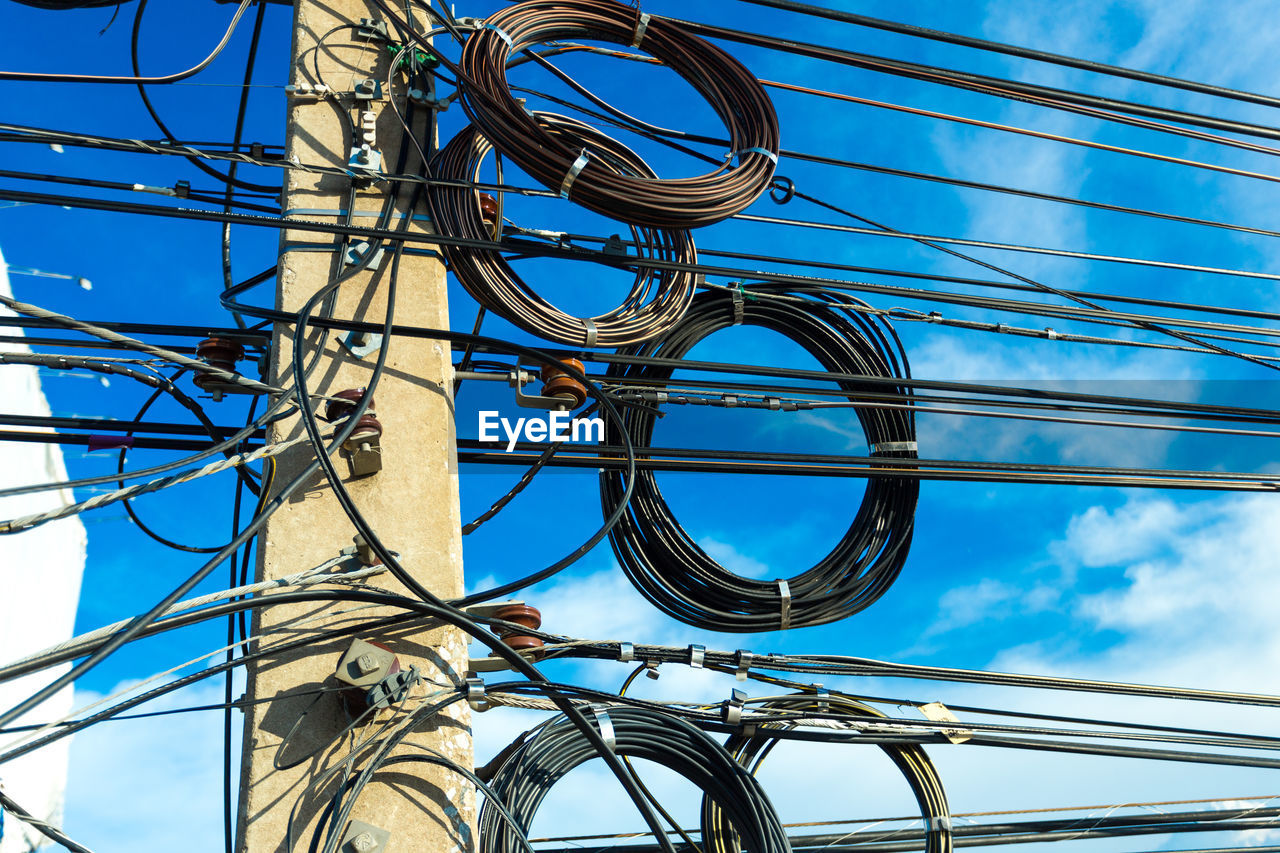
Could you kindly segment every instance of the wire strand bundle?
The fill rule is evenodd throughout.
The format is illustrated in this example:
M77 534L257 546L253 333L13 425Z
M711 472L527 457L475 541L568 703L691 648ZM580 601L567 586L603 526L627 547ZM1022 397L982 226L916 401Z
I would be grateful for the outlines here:
M639 259L633 284L625 300L615 309L586 319L563 312L530 288L497 251L442 246L456 277L481 305L529 332L554 342L588 347L629 345L654 337L679 320L692 300L697 277L689 271L646 269L641 259L647 257L684 264L697 264L696 250L688 230L632 226L631 235ZM626 146L576 120L549 113L535 113L534 118L549 136L591 153L593 161L618 174L649 178L657 177L646 163ZM428 191L433 220L442 235L485 241L493 236L493 227L486 221L478 191L466 187L435 184ZM432 167L439 177L460 182L478 180L480 165L493 146L473 125L461 130L437 156Z
M498 150L539 181L589 209L631 223L656 227L691 228L714 224L745 209L771 185L779 148L778 120L771 101L752 73L726 52L671 23L610 0L529 0L493 14L466 41L461 59L462 106L471 120ZM511 95L506 68L512 57L531 46L561 39L593 39L639 48L677 73L701 95L724 123L730 145L726 162L713 171L697 177L663 180L645 176L619 175L584 154L584 150L552 135Z
M593 715L607 742L611 731L613 751L620 756L650 760L683 776L719 807L743 845L738 849L759 853L789 853L790 847L784 828L762 787L721 745L699 729L680 718L647 709L612 707ZM567 719L558 720L518 747L497 770L489 785L526 835L536 812L553 785L578 766L597 756L596 747ZM479 815L481 853L504 853L520 848L520 838L488 798Z
M635 587L662 611L684 622L711 630L742 633L812 626L846 618L875 602L895 580L907 556L913 532L919 483L898 477L870 478L859 511L835 547L813 567L784 581L755 580L735 575L710 557L681 526L659 490L653 470L637 470L632 498L620 522L610 531L610 541L621 566ZM906 357L891 326L826 303L846 299L815 288L805 290L775 285L756 285L737 292L709 291L698 294L684 319L660 339L618 351L623 355L679 359L710 334L738 323L773 330L797 342L830 372L884 378L910 378ZM908 406L900 409L857 409L857 417L876 458L916 458L914 416ZM675 368L651 365L613 365L607 375L615 384L668 379ZM635 446L650 446L656 417L653 411L629 407L622 416L626 429ZM600 474L602 508L607 515L623 500L624 479L608 469ZM846 378L837 384L853 400L863 393L896 394L908 405L911 393L903 386L870 385ZM609 423L605 431L606 445L622 439L617 427ZM803 302L754 298L764 294L803 297Z
M949 805L939 774L922 747L916 744L897 744L883 743L880 747L908 781L920 808L926 831L925 853L951 853L953 846ZM860 717L885 715L870 706L846 699L817 698L810 694L795 694L763 702L758 707L825 714L846 712ZM723 812L714 801L704 798L701 821L703 848L706 853L736 853L741 849ZM779 741L756 731L750 735L734 734L723 744L737 762L756 775L762 763ZM790 727L792 723L766 723L761 728Z

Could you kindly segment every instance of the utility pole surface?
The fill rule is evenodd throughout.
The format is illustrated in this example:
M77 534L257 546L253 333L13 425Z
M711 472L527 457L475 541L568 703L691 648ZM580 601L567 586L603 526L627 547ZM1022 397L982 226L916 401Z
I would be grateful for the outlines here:
M238 839L246 853L284 853L292 813L292 850L311 850L317 825L327 825L330 799L347 778L342 772L325 775L360 739L385 736L398 710L382 710L344 735L351 718L333 688L343 686L333 677L353 638L345 636L268 658L248 670ZM391 341L387 364L373 397L380 424L380 472L355 477L345 450L332 457L358 506L385 543L419 582L444 599L462 594L461 539L449 345L441 341L401 338ZM404 131L388 99L389 52L385 43L353 26L379 15L371 5L357 0L296 0L290 82L304 90L323 82L334 94L322 97L290 96L286 156L302 163L345 167L374 125L372 148L393 171ZM440 766L413 760L387 766L360 795L350 818L389 833L386 839L375 831L337 848L343 853L474 851L475 792L464 778ZM274 579L320 565L351 545L354 529L319 473L272 517L259 543L259 578ZM282 202L286 215L340 223L349 207L355 211L350 224L372 227L393 185L353 181L286 169ZM467 640L461 631L421 621L355 637L386 645L406 669L415 665L426 678L447 686L461 682L467 669ZM341 270L342 244L308 232L284 233L278 270L277 307L294 313ZM448 328L444 270L437 256L418 243L407 249L399 264L396 324ZM397 612L348 602L311 602L262 608L254 628L264 645ZM394 754L423 756L427 746L469 770L473 765L469 710L461 701L418 728ZM308 382L310 393L329 395L367 385L378 353L357 357L342 344L345 332L325 335L323 353ZM333 316L382 323L393 248L387 245L383 257L339 287ZM292 325L276 327L272 353L272 382L291 388ZM277 490L313 458L308 444L282 454L273 485ZM295 416L270 427L269 441L284 441L304 434ZM402 715L420 706L424 695L441 687L420 681L398 708ZM400 592L404 589L384 573L363 582ZM370 99L358 100L354 94L367 79L381 83ZM402 199L387 227L398 228L409 204ZM414 171L421 160L412 142L404 171ZM422 204L410 230L428 231ZM311 358L319 335L312 330L306 355ZM339 838L352 839L351 826L340 826ZM418 131L418 143L429 152L425 131ZM368 756L367 748L352 769L358 771Z

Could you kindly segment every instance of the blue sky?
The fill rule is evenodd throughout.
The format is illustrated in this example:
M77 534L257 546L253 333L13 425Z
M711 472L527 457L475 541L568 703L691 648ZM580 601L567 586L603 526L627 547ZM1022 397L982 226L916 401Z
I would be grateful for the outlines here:
M825 651L930 663L1265 691L1279 690L1280 637L1270 617L1278 559L1266 536L1280 514L1269 498L1071 487L928 483L922 488L914 547L900 580L876 606L841 624L765 636L712 636L663 618L628 587L606 546L524 598L542 608L548 629L583 636L792 652ZM787 149L1266 227L1280 210L1270 184L773 90ZM218 225L25 205L0 209L0 242L9 263L90 278L92 292L58 280L13 275L16 296L81 318L221 324ZM1211 2L841 4L854 11L1245 89L1269 91L1275 33L1266 3ZM1275 272L1268 239L783 160L779 170L804 190L901 230ZM219 850L220 716L194 713L151 723L116 722L76 737L65 827L93 847L155 846L183 839L188 850ZM917 377L1037 383L1108 393L1265 403L1273 395L1270 372L1235 360L1152 350L1037 341L901 321L898 326ZM685 527L725 565L765 577L792 575L825 552L860 500L861 483L675 474L661 480ZM955 810L1267 794L1273 783L1258 773L956 748L933 749ZM920 419L921 455L1026 461L1272 470L1275 456L1261 439L1186 438L1160 433L1021 426L934 416ZM1111 125L973 94L757 50L730 48L759 77L1259 171L1275 168L1263 156ZM647 10L875 53L1262 122L1274 120L1256 108L727 2L644 4ZM465 541L468 587L514 578L568 551L599 524L599 503L593 473L542 476L512 507ZM199 558L155 547L114 508L86 518L89 552L77 628L87 630L139 611L199 564ZM1275 309L1271 282L974 249L974 255L1057 287ZM788 821L910 812L905 785L888 781L884 762L856 756L860 784L845 798L851 766L816 749L795 748L772 759L764 782ZM0 47L3 68L127 73L130 5L101 37L111 9L55 14L9 4ZM986 271L911 242L729 221L694 234L698 246L982 278ZM3 116L17 123L131 137L156 137L132 87L9 84ZM922 699L1264 728L1263 714L923 684L856 684L857 689ZM861 452L847 418L772 414L732 422L704 413L660 423L658 445L721 435L726 446ZM636 116L695 132L716 132L712 119L677 85L646 68L569 55L561 65ZM196 84L151 89L161 112L185 138L227 140L246 47L248 24ZM165 185L184 178L203 190L215 185L180 159L5 144L11 168ZM226 5L208 3L150 8L142 36L145 71L183 68L212 44L232 12ZM162 530L202 545L227 537L232 479L225 477L138 502ZM220 646L223 626L213 625L129 648L78 685L86 700ZM289 9L270 6L245 139L281 142ZM143 396L123 382L49 375L45 387L55 413L130 418ZM521 268L565 306L593 306L617 285L598 271L547 260ZM794 347L770 336L735 330L703 343L691 356L812 366ZM529 202L507 213L525 225L608 235L619 227L552 202ZM1107 335L1107 329L871 295L872 305ZM275 263L276 231L235 228L234 270L241 279ZM515 470L463 470L462 515L470 519L508 489ZM586 828L566 818L573 793L600 787L585 768L544 809L547 832L615 826L614 816ZM664 697L723 696L731 685L673 671L643 689ZM478 750L492 752L527 723L521 714L493 712L477 719ZM459 402L458 436L474 436L474 412L498 392L466 386ZM560 665L553 676L617 686L624 673L616 667ZM780 208L764 199L748 212L840 222L799 200ZM113 470L114 457L68 449L73 477ZM460 287L450 286L452 325L469 328L476 307ZM694 168L626 137L665 175ZM1146 846L1093 842L1117 850L1209 846L1207 838L1187 836ZM213 682L174 698L174 705L221 701ZM562 539L544 537L548 504L570 522ZM243 417L242 400L209 405L218 424ZM528 335L493 319L485 332L528 342ZM503 3L457 3L458 14L483 16ZM456 105L442 117L442 139L462 122ZM180 409L157 407L153 417L186 420ZM133 464L169 458L154 450L132 455ZM269 183L279 176L251 168L244 176ZM921 283L866 275L854 280Z

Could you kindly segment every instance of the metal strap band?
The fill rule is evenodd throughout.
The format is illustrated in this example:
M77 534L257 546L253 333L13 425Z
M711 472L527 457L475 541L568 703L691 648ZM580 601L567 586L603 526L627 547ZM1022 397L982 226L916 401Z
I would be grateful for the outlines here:
M950 832L952 829L952 824L950 816L946 815L938 815L929 819L928 824L929 831Z
M634 646L631 642L623 642L619 644L619 655L618 660L621 662L635 661Z
M640 13L630 47L638 48L643 40L651 15L648 13Z
M746 681L754 657L753 653L740 649L737 653L737 668L735 674L736 681Z
M604 708L596 706L590 706L596 718L601 737L611 753L616 752L616 738L614 726L607 712Z
M740 283L738 288L731 291L733 315L733 326L741 325L744 314L744 296L741 289Z
M741 723L743 707L748 696L743 690L732 689L730 698L722 704L722 714L725 724L732 726L737 726Z
M560 190L560 196L567 199L569 196L570 189L573 184L580 173L585 167L589 159L589 155L586 149L583 149L568 171L562 183Z
M884 442L871 445L872 453L885 452L914 452L918 451L918 444L914 441L903 441L899 442Z
M510 35L494 24L485 24L482 29L486 30L490 30L494 32L507 43L509 49L514 49L514 42Z
M781 615L780 630L788 630L790 626L791 595L788 582L785 580L776 580L779 590Z
M703 667L705 655L705 646L694 644L689 645L689 662L691 667L695 668L699 668Z
M732 153L731 158L741 159L743 154L758 153L767 157L776 165L778 162L778 157L776 153L761 147L748 147L750 148L741 149Z
M491 707L486 694L486 687L484 682L478 678L468 678L465 682L465 696L466 700L473 710L482 711L487 710Z
M823 711L827 710L829 706L827 701L831 692L818 682L813 685L815 697L818 701L818 705Z
M598 333L597 327L593 320L589 318L583 318L582 322L585 328L585 339L584 346L591 348L595 347L597 343Z

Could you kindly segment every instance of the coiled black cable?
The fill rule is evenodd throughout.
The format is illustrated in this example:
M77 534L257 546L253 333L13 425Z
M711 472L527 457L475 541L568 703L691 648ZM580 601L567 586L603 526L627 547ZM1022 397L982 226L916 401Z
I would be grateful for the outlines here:
M688 721L648 709L615 707L598 713L595 724L606 732L611 728L616 755L653 761L683 776L715 803L742 843L739 849L759 853L790 853L787 836L762 786L718 743ZM563 718L546 727L517 748L498 769L489 784L527 834L538 808L554 784L570 771L597 755L596 749L571 722ZM487 799L479 814L480 853L504 853L518 849L520 837L500 815L497 808Z
M693 297L697 275L687 271L646 269L641 260L646 257L691 264L696 263L696 251L688 230L630 226L636 265L635 280L625 300L616 309L586 319L567 314L536 293L516 273L498 251L448 246L442 247L457 278L478 303L529 332L558 343L590 347L631 345L655 336L680 319ZM534 113L535 120L547 135L577 149L589 151L593 161L622 176L657 178L648 165L625 145L578 121L550 113ZM428 192L434 223L443 235L481 240L492 239L495 227L485 219L478 192L463 186L430 185ZM477 181L482 160L492 149L491 143L472 125L462 129L434 159L432 167L437 177L461 181Z
M680 525L660 491L652 470L637 470L633 496L622 519L610 532L610 541L623 570L636 588L664 612L688 624L723 632L756 632L825 624L859 612L882 596L899 574L911 542L919 484L897 477L871 478L855 517L832 551L811 568L784 581L754 580L733 574L709 556ZM848 299L818 289L756 284L739 292L707 291L698 295L684 319L661 338L619 351L623 355L680 359L708 335L737 323L774 330L797 342L829 372L884 378L911 378L906 357L891 326L830 304ZM877 410L858 408L857 415L875 457L916 459L914 414L909 409ZM615 384L625 386L630 379L669 379L674 368L664 365L612 365L607 375ZM637 446L650 446L656 415L647 409L629 408L622 417L631 440ZM608 469L600 474L602 508L607 515L620 504L624 480ZM853 399L866 392L893 393L910 403L908 388L844 379L837 384ZM606 424L605 445L620 439L617 425Z
M922 747L917 744L881 743L880 747L906 779L918 803L924 823L926 843L924 853L951 853L953 845L950 811L940 776ZM812 694L796 694L767 700L754 707L816 713L825 716L835 713L847 713L857 717L881 717L886 716L874 708L847 699L819 698ZM793 723L765 723L751 735L735 734L723 744L732 756L754 775L778 741L760 729L791 727ZM704 853L736 853L741 849L722 811L714 801L704 798L701 816L702 846Z
M493 14L466 41L459 66L463 108L482 134L500 151L537 180L591 210L631 223L659 227L691 228L713 224L746 208L771 186L779 145L778 119L771 101L754 75L728 53L665 20L642 13L640 9L609 0L528 0ZM638 47L681 76L708 103L725 125L730 154L726 162L710 173L696 177L664 180L619 174L584 155L582 148L551 134L511 95L506 69L511 58L528 47L561 39L591 39Z

